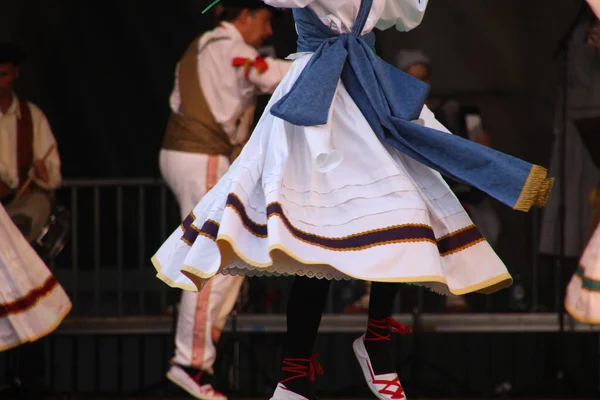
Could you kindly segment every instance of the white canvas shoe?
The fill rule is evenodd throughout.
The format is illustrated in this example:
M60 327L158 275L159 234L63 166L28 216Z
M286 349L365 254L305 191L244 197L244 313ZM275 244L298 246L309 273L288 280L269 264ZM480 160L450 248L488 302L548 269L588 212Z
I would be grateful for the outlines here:
M353 345L353 349L362 371L368 386L372 393L380 400L406 400L406 396L402 387L397 373L392 373L377 375L376 376L373 370L368 353L364 344L364 335L354 341Z
M200 378L204 372L200 371L194 376L187 372L185 369L178 365L172 365L172 366L166 375L170 381L184 390L196 399L203 400L227 400L227 396L214 389L211 384L200 384Z

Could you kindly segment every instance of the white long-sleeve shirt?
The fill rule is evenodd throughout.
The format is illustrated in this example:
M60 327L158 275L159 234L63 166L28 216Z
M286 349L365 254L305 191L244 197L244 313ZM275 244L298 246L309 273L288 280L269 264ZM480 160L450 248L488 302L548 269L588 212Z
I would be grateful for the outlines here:
M8 186L14 190L24 183L19 181L17 161L17 119L22 117L18 99L14 94L12 103L5 113L0 112L0 179ZM42 159L50 146L54 144L56 147L56 141L46 117L44 114L34 103L28 102L31 113L33 128L33 161ZM62 180L60 168L60 159L58 149L55 147L44 163L48 173L49 181L44 182L36 178L34 182L42 188L51 189L59 188ZM29 173L33 174L33 168Z
M252 68L246 78L244 67L236 67L232 65L233 59L239 57L254 60L260 56L258 50L246 43L237 28L231 23L223 22L217 28L204 34L201 38L198 45L200 50L208 41L225 37L229 40L218 40L208 45L198 54L199 78L203 94L217 123L222 127L234 144L243 142L247 132L237 132L241 130L249 130L248 118L252 123L253 107L257 94L267 94L272 93L291 66L291 62L268 57L264 59L269 67L265 72L261 73ZM181 103L177 73L176 73L174 89L170 98L170 105L173 112L177 113Z
M420 24L429 0L373 0L373 4L363 30L363 35L376 28L383 30L395 26L398 31L409 31ZM308 6L317 14L323 23L337 33L350 33L359 11L361 0L262 0L273 7L290 8L300 8Z

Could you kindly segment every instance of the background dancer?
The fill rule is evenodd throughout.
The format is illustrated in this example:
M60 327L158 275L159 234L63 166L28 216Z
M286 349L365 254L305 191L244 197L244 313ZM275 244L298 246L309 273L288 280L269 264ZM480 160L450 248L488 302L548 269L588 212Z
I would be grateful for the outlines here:
M225 0L218 11L221 22L215 29L196 38L189 47L177 66L175 84L170 100L172 113L160 155L160 168L164 179L177 198L183 218L217 182L227 170L248 138L253 121L257 94L272 93L289 68L290 62L260 56L257 49L272 33L271 20L276 10L258 0ZM177 326L175 356L167 376L174 383L198 399L209 400L227 398L212 387L213 365L216 358L216 346L227 317L235 305L244 277L220 275L199 292L183 291ZM180 288L189 289L191 285L181 284Z
M25 344L23 349L16 349L17 352L27 352L21 359L22 366L17 363L14 372L14 390L20 392L19 386L23 385L32 390L37 385L30 381L37 378L34 371L38 371L41 358L38 349L30 349L28 344L46 336L57 328L71 309L71 302L60 284L11 220L4 207L0 205L0 352ZM9 389L5 388L0 393L1 399L9 395ZM25 398L32 398L33 394L29 393Z

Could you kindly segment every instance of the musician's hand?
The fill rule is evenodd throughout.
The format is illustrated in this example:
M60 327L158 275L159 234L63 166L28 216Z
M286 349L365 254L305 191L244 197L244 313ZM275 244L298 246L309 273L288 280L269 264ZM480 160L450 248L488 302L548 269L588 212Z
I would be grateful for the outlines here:
M34 162L33 166L36 177L45 183L49 183L49 175L44 163L42 160L38 160Z

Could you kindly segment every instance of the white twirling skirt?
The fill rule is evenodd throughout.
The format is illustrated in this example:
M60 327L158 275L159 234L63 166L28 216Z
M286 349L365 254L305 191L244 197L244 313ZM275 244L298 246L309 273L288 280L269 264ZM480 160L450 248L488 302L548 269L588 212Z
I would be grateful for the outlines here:
M477 291L489 293L510 285L512 280L504 265L475 227L457 199L439 174L380 142L342 84L338 86L327 125L307 128L292 125L271 115L270 107L290 89L310 58L308 54L297 60L274 94L246 147L227 173L162 245L153 258L159 277L172 286L196 291L203 282L218 273L253 275L298 275L328 279L356 278L370 281L420 283L442 293L462 294ZM426 107L420 117L426 126L445 130Z
M582 322L587 323L600 324L600 224L595 230L586 247L580 260L579 266L568 285L565 300L565 308L573 317Z
M24 343L34 341L48 334L58 327L71 308L71 302L62 288L46 266L13 223L4 209L0 204L0 352Z

